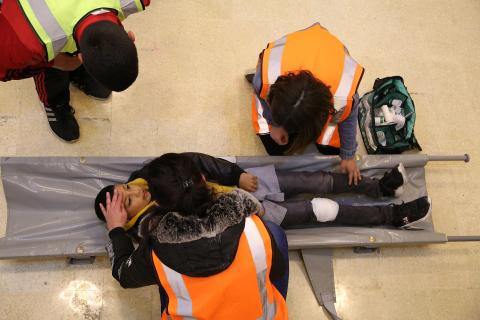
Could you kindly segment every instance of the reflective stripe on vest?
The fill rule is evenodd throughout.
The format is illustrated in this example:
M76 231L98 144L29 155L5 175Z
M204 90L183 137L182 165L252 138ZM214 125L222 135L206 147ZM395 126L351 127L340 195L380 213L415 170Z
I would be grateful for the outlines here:
M245 314L255 314L258 318L263 320L279 318L283 319L286 315L286 307L285 302L279 293L275 290L268 277L271 266L272 251L268 232L260 219L256 216L245 218L245 225L235 259L227 270L214 275L205 277L191 277L183 275L163 264L152 250L152 256L153 262L161 283L169 298L169 303L161 319L182 319L210 318L213 312L219 316L229 314L231 319L243 319ZM250 288L243 295L225 294L229 290L240 291L245 288ZM253 297L259 297L260 300L253 300L248 303L250 308L248 312L244 310L246 305L245 298L257 299ZM218 301L219 294L223 297L236 297L232 300ZM220 291L215 291L215 283L222 283L219 287ZM211 291L211 297L206 296L208 292L208 284ZM218 305L209 306L210 301ZM215 301L211 301L212 297L216 297ZM206 300L196 300L201 298L206 298ZM244 315L238 314L243 311ZM244 282L238 284L239 280Z
M262 301L262 307L263 311L262 315L259 319L273 319L275 316L277 307L274 299L272 303L269 304L266 284L267 270L267 262L264 242L255 223L251 218L247 218L245 222L245 227L244 231L247 238L249 247L252 254L257 276L258 287Z
M255 117L252 121L254 125L255 132L258 134L267 134L271 131L270 130L267 120L264 118L263 113L264 110L262 105L259 99L255 93L252 96L252 117Z
M124 18L128 17L130 15L138 12L143 10L142 4L137 1L131 0L120 0L123 13L124 13Z
M359 67L356 61L348 54L348 50L345 48L344 64L340 81L334 96L334 106L336 113L330 117L323 131L316 142L322 145L331 145L335 147L340 147L340 140L338 132L338 124L347 118L350 114L352 106L354 94L358 85L358 81L355 81ZM351 97L345 99L339 97Z
M192 302L189 294L181 274L173 270L167 266L162 263L162 267L171 286L173 291L174 291L177 299L177 303L176 314L183 316L191 316L193 312L192 311Z
M352 104L352 100L363 73L363 67L358 64L349 54L347 50L340 41L329 34L320 24L316 23L310 27L285 36L274 42L269 44L263 55L262 76L263 82L260 94L261 98L266 99L270 86L275 83L278 77L289 72L295 72L301 70L308 70L315 76L320 79L323 77L330 80L334 83L323 82L336 92L332 92L333 100L333 104L336 112L334 117L330 117L317 141L319 143L328 145L332 140L332 136L338 131L337 124L345 120L350 115ZM315 41L317 36L321 39L321 34L328 34L330 43L338 49L328 50L331 48L321 48L314 47L319 51L317 59L322 59L322 51L325 59L334 53L336 58L342 49L343 57L336 60L338 64L342 63L342 69L338 68L339 74L333 73L327 76L318 73L323 71L315 70L316 64L310 57L303 61L300 55L298 59L290 53L290 60L296 60L297 64L293 67L291 61L285 62L285 51L292 51L290 45L290 50L284 49L289 46L289 41L297 40L298 37L306 37L302 32L307 32L312 38L308 40ZM257 102L256 105L256 113L261 114L264 108ZM255 127L260 127L259 118L251 117ZM269 131L261 130L256 133L269 133ZM305 40L300 40L302 44L306 45Z
M88 14L98 9L110 9L115 12L120 20L124 20L129 15L143 10L143 6L140 0L101 0L89 1L67 0L58 1L54 0L18 0L26 16L39 38L46 48L46 56L50 62L61 52L76 53L77 47L73 37L73 31L77 23Z
M274 42L274 44L270 51L268 59L268 83L273 84L281 74L281 65L283 54L284 49L287 37L285 36Z

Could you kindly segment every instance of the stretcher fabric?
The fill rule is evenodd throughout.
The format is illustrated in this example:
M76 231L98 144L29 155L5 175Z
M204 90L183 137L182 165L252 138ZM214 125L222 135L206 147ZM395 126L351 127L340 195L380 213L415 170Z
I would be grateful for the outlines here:
M69 257L81 257L105 255L105 245L107 241L107 234L104 223L98 220L93 210L93 201L98 191L105 185L125 182L132 171L140 168L149 159L142 157L9 157L0 159L2 180L7 206L7 225L5 237L0 238L0 258L39 257L64 256ZM446 242L447 238L445 234L435 232L431 221L425 221L424 230L409 231L390 228L329 227L301 228L286 231L290 249L297 249L331 247L373 247L391 245ZM427 155L383 155L381 156L365 156L357 162L363 175L373 177L379 177L400 162L404 163L410 181L401 197L393 199L385 198L374 200L358 194L344 194L331 197L342 204L368 205L407 201L427 195L424 167L428 161ZM274 164L276 169L299 171L338 171L339 157L306 155L287 157L223 157L245 168L251 168Z

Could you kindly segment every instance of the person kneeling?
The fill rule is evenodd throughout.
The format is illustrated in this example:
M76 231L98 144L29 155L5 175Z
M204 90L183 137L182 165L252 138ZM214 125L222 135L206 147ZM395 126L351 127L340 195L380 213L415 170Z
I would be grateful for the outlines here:
M105 204L98 205L106 221L111 241L107 248L112 264L112 275L125 287L137 287L157 283L160 287L163 316L179 316L203 319L287 319L288 315L285 299L288 281L288 252L285 234L282 229L272 223L262 221L256 214L262 210L261 203L247 192L237 189L222 193L213 193L200 171L188 156L167 153L145 167L146 172L156 172L148 177L148 191L138 184L133 188L138 196L134 202L127 192L133 192L128 184L123 193L120 187L113 187L113 198L107 191ZM149 213L142 219L139 245L136 250L124 229L129 217L125 207L132 208L142 203L151 204Z

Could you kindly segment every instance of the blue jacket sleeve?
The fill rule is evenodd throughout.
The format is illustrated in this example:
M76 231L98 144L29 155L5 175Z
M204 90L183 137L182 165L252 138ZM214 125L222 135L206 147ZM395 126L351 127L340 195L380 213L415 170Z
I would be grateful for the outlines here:
M340 156L342 160L352 159L355 155L357 147L356 136L357 127L358 109L358 101L359 103L358 95L355 95L352 109L350 114L347 119L346 119L338 125L340 140Z

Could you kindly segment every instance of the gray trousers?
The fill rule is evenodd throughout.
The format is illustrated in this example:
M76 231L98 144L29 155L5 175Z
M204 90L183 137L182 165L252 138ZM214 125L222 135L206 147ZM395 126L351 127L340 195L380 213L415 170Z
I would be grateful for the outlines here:
M264 219L269 220L287 229L300 225L307 225L311 224L367 226L392 224L393 212L393 206L357 206L339 205L339 211L334 221L323 223L318 222L312 208L310 200L290 199L298 194L306 194L321 197L327 194L354 193L364 194L373 198L380 198L382 194L379 184L379 180L366 177L362 178L357 185L348 185L348 176L344 174L332 173L320 171L314 172L297 172L276 170L273 165L265 167L246 169L251 173L256 175L259 179L259 190L253 194L264 203L265 214Z
M305 193L321 196L327 194L352 193L357 193L364 194L373 198L378 198L383 196L379 186L379 180L366 177L362 178L357 185L348 185L348 175L342 174L323 172L295 172L277 171L277 176L281 190L285 193L287 201L277 204L283 207L287 210L281 225L284 228L289 228L300 225L314 224L335 225L367 226L380 225L387 225L392 223L393 209L391 206L357 206L339 205L339 211L335 220L330 222L322 223L317 222L316 218L313 212L312 206L310 200L289 200L288 198L295 195Z

